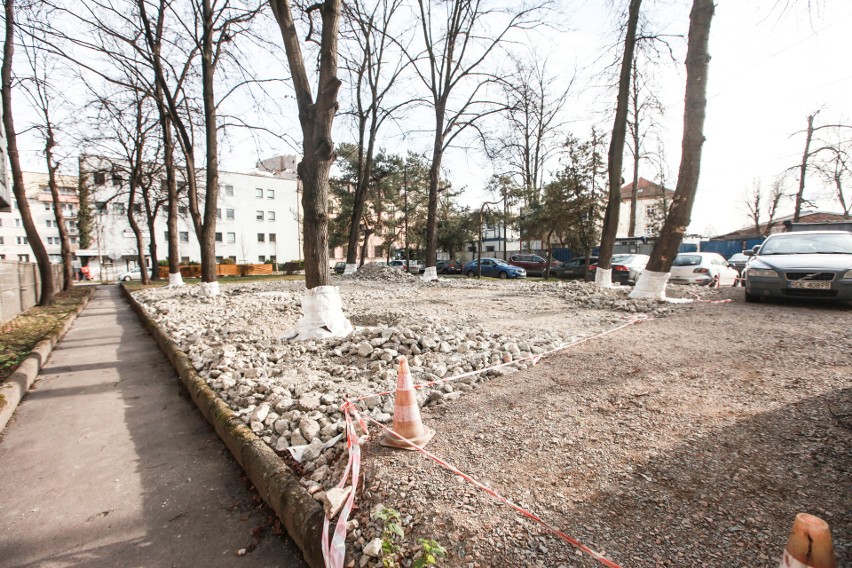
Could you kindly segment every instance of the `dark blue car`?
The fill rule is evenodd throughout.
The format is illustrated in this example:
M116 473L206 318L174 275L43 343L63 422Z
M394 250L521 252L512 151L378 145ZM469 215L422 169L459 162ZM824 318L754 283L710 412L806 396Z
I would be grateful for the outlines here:
M481 272L482 276L496 277L501 279L510 278L526 278L527 274L525 269L512 265L501 259L495 258L481 258ZM478 261L475 259L465 264L462 273L469 277L476 277L478 273Z

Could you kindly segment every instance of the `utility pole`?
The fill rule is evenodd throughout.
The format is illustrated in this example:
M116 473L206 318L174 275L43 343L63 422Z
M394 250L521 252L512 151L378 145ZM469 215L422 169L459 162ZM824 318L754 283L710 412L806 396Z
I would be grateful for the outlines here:
M410 250L408 244L408 195L407 172L407 166L404 166L404 233L405 231L404 240L406 264L405 269L408 272L410 264Z

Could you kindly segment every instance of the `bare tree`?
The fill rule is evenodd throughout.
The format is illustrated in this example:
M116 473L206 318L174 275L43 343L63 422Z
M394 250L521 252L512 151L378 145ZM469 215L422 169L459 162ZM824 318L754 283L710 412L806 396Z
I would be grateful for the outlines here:
M352 52L344 58L346 68L349 73L353 92L353 108L351 112L357 129L358 142L357 149L357 174L349 231L346 263L348 272L352 272L356 263L361 224L365 225L363 247L367 246L368 235L376 229L368 224L363 210L368 194L368 187L373 167L378 133L383 124L403 107L411 103L411 99L407 97L388 102L393 97L392 90L409 62L400 53L391 53L394 41L390 39L392 33L397 37L396 42L404 42L391 29L392 21L402 5L401 0L379 0L369 7L361 0L353 0L343 6L345 29L343 33ZM362 265L365 256L362 252L361 259Z
M800 163L797 167L799 171L799 180L798 189L795 195L795 205L793 222L799 222L803 206L807 203L804 195L806 184L806 176L808 168L812 166L811 162L819 155L823 153L836 154L837 146L819 138L815 139L815 133L828 129L836 131L840 129L851 129L852 125L840 124L826 124L814 127L814 120L820 111L818 110L807 116L807 128L795 134L805 133L805 144ZM813 142L817 142L816 147L812 148Z
M693 0L690 16L686 62L686 77L684 123L681 160L676 188L672 204L662 231L636 287L631 293L631 297L664 296L666 279L690 221L691 213L699 180L702 148L704 140L703 128L706 112L706 90L710 56L708 50L710 28L715 9L714 0Z
M546 164L562 149L564 124L561 114L568 100L568 95L575 79L572 77L564 89L554 90L553 85L557 78L547 73L548 61L532 55L527 59L513 58L514 71L501 81L505 107L506 129L485 141L484 147L489 158L506 166L506 170L499 173L511 175L522 189L520 199L524 207L533 206L539 200Z
M12 104L12 69L16 26L15 21L15 0L4 0L5 29L4 48L1 76L0 95L3 107L3 121L6 137L9 161L11 166L13 191L23 223L28 242L36 258L41 282L39 305L46 306L52 303L55 287L48 254L39 235L32 218L24 184L17 141L17 134L14 124Z
M844 218L849 219L852 206L852 200L845 193L848 189L848 183L852 177L852 173L849 147L848 143L845 145L839 144L831 147L829 151L829 157L821 162L817 164L817 168L824 180L834 186L834 193L837 200L842 209Z
M601 242L596 280L599 286L611 287L611 262L618 225L621 201L622 167L625 141L632 67L641 0L631 0L629 5L623 55L620 71L616 110L608 155L608 174L609 196L605 212L601 236Z
M751 220L756 234L769 235L774 227L778 209L785 196L783 185L783 178L779 176L773 183L768 194L763 189L758 178L753 181L751 188L747 189L744 199L748 216ZM765 214L767 218L765 226L762 222Z
M486 72L485 65L513 30L528 29L539 24L537 17L544 5L540 3L504 10L484 6L482 0L450 0L435 4L434 7L443 9L443 16L433 16L433 5L429 0L416 0L424 52L421 57L406 50L407 57L414 63L415 73L428 90L435 121L429 183L429 197L426 244L426 280L436 279L438 200L441 165L444 153L458 135L470 127L474 127L485 117L502 111L503 107L486 96L487 87L495 81L495 77Z
M64 216L57 180L57 174L60 164L56 151L57 145L57 124L54 119L54 101L59 97L48 78L54 76L58 70L38 48L25 35L23 39L24 53L28 62L30 75L22 80L21 84L31 106L39 116L40 123L33 127L40 132L44 142L44 153L48 176L48 188L51 194L55 223L60 235L60 249L64 275L63 290L67 291L73 287L74 273L69 235Z

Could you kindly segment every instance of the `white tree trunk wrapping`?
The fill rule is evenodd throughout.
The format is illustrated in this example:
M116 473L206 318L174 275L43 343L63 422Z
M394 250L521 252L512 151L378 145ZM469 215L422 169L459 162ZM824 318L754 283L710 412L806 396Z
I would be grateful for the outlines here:
M612 279L612 269L603 269L599 267L595 271L595 282L598 287L605 288L613 288Z
M337 286L319 286L305 291L302 301L302 316L295 327L296 339L300 340L313 339L319 339L331 337L343 337L352 333L353 327L343 313L341 297Z
M185 285L180 272L176 273L169 273L169 282L168 287L171 288L177 287L181 287Z
M199 285L199 292L201 297L214 297L218 296L220 292L219 287L219 281L213 282L201 282Z
M427 267L420 279L424 282L437 281L438 279L436 266Z
M344 275L348 275L356 273L358 268L357 264L346 264L345 266Z
M665 294L667 282L670 276L668 272L664 273L644 270L640 275L634 287L629 296L631 298L637 298L666 300Z

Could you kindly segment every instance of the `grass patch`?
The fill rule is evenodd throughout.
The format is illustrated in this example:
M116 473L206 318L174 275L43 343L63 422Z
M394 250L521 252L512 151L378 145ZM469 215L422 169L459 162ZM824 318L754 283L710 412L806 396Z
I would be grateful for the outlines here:
M304 280L304 275L300 274L292 275L264 275L246 276L242 277L238 276L231 276L219 277L217 281L222 285L251 283L255 282L274 281L299 281ZM154 287L162 287L168 285L168 278L157 281L153 281L149 286L143 286L141 281L130 281L121 283L131 292ZM197 278L185 278L183 283L190 284L196 284L202 281Z
M55 295L53 304L45 307L36 306L29 309L7 322L0 324L0 381L5 380L33 350L38 343L60 328L65 319L76 310L94 290L94 286L79 286L67 292L60 292Z

